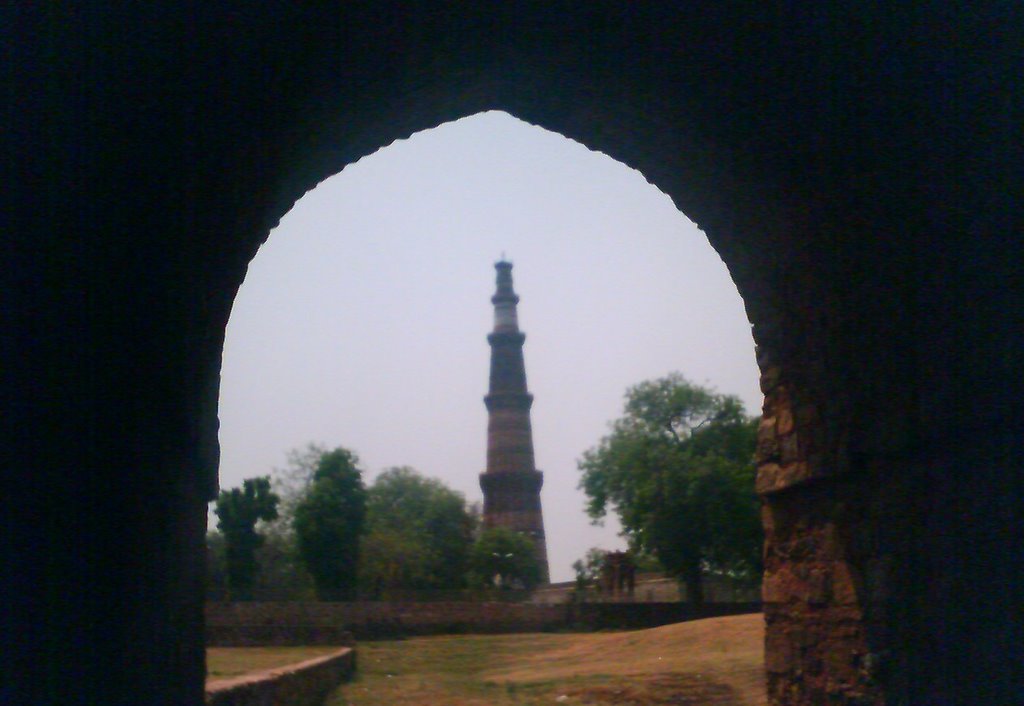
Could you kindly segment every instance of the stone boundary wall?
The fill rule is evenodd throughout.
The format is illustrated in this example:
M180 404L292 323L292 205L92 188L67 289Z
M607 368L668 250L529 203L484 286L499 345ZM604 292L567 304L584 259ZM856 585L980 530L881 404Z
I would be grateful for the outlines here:
M584 631L607 629L644 629L674 623L706 618L754 613L762 611L760 601L744 603L706 603L698 613L689 603L671 602L614 603L608 602L572 604L563 607L567 610L567 627Z
M206 683L206 706L266 706L276 704L287 704L291 706L321 706L329 693L352 674L355 668L355 650L349 646L328 655L280 668Z
M603 592L594 586L587 586L583 602L613 602L632 603L645 602L660 603L687 602L686 592L678 580L655 572L637 573L633 594L623 592L611 594ZM704 598L707 603L749 603L761 601L761 585L750 586L713 576L704 576ZM566 603L572 601L576 590L575 580L550 584L534 590L526 599L532 603Z
M206 603L206 637L208 646L312 645L351 644L352 634L359 640L434 634L539 632L561 630L640 629L700 618L756 612L760 611L760 603L706 604L698 615L687 603L589 603L556 605L460 602L405 603L383 602L336 603L318 602L266 603Z

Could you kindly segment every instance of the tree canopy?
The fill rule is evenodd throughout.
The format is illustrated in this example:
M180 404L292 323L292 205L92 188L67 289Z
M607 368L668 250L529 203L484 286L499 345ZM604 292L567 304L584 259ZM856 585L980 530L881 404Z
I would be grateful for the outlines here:
M611 433L580 459L581 486L588 498L587 512L597 521L613 508L634 548L655 554L666 570L685 581L689 600L699 605L703 601L702 572L711 569L730 573L754 575L760 573L761 530L758 501L754 491L754 456L757 420L745 415L740 400L691 383L676 372L661 379L640 383L627 391L623 416L613 423Z
M503 527L485 529L471 551L471 567L477 583L484 585L494 585L504 588L532 589L540 582L542 573L533 541L525 535Z
M274 477L247 481L246 491L258 498L272 497L275 510L262 515L259 535L246 535L234 544L251 548L241 582L227 586L231 561L238 563L237 552L228 555L232 540L222 521L221 531L208 533L208 593L214 599L260 596L264 600L352 600L359 596L378 600L390 592L447 590L493 586L496 575L502 588L533 588L541 574L530 538L508 530L490 530L479 535L479 508L468 504L462 494L408 467L387 468L366 488L356 453L340 447L329 451L322 445L310 444L287 453L288 467L274 470ZM235 518L239 513L233 509L218 510ZM225 500L234 509L238 500Z
M355 595L360 538L363 531L366 508L366 493L356 455L342 447L320 455L310 487L295 506L293 524L300 556L314 582L320 600L351 600Z
M463 496L437 480L426 478L410 467L396 467L382 472L369 489L367 495L367 529L361 555L361 583L368 593L375 596L388 589L463 589L476 522Z
M601 570L605 560L606 550L596 547L591 547L582 558L575 560L572 565L575 575L575 591L578 596L582 596L589 587L595 586L600 577Z
M224 539L226 564L226 573L229 595L233 600L248 600L252 598L252 590L259 568L255 553L264 543L264 537L256 531L256 522L274 520L277 516L277 506L279 499L271 490L269 476L243 480L243 487L220 491L214 511L218 518L218 527Z

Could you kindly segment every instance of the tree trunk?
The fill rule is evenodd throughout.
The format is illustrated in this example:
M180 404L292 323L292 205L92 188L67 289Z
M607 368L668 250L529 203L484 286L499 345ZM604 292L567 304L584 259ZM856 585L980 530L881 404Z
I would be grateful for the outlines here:
M687 601L690 605L695 616L700 616L703 611L704 603L704 599L701 566L699 561L687 563L683 570L682 578L686 588L687 597Z

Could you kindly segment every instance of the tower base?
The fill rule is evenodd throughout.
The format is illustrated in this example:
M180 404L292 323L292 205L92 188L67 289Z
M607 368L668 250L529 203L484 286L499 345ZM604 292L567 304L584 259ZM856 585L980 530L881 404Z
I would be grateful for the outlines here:
M480 474L480 483L484 498L483 524L485 528L502 527L526 535L534 542L536 554L541 570L542 583L549 583L549 574L545 535L541 510L540 491L543 484L543 472L535 470Z

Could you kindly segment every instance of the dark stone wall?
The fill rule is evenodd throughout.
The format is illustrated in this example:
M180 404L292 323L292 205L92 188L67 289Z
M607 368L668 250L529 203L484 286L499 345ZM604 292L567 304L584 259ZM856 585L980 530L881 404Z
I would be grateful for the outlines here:
M202 700L201 568L204 504L215 492L218 370L225 323L247 263L291 203L321 180L396 138L482 110L500 109L579 141L639 170L703 228L729 268L752 321L766 396L759 485L765 497L769 689L772 703L1011 703L1019 699L1024 661L1021 440L1022 220L1022 33L1020 9L1010 3L797 6L653 3L514 3L460 8L413 3L362 5L149 5L116 12L101 4L12 4L3 9L5 179L0 278L5 442L0 622L10 643L0 693L12 703L200 704Z
M560 630L642 629L694 619L758 612L760 603L708 603L697 613L688 604L680 602L547 604L447 601L425 603L407 602L305 603L206 603L206 641L209 646L259 646L263 645L348 644L353 635L358 639L375 639L438 634L489 634L538 632Z

